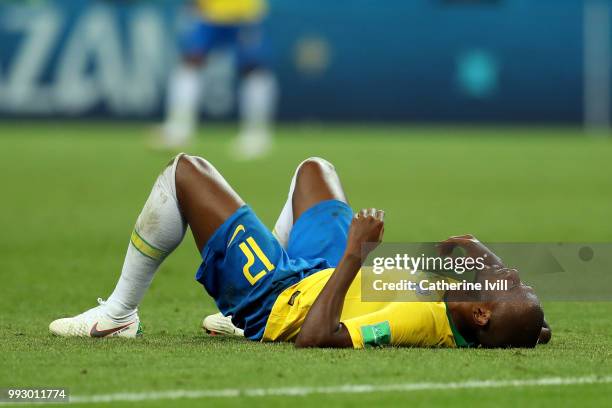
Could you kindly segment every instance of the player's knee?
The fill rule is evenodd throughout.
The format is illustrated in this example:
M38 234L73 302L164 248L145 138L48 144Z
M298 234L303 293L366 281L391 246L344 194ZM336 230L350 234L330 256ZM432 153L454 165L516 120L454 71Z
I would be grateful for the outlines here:
M205 176L210 176L214 171L214 167L205 159L201 157L188 155L183 153L181 153L174 159L177 160L175 179L176 184L179 189L183 186L189 185L193 180L195 178Z
M302 162L299 167L297 171L298 177L306 175L319 175L324 174L328 172L334 172L335 170L334 166L328 161L322 158L318 157L310 157Z

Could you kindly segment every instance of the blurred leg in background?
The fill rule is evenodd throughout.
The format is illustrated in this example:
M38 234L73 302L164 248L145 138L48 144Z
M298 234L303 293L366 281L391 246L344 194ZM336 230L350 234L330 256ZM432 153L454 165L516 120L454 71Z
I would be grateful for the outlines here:
M267 46L261 24L250 25L239 28L237 55L240 76L239 95L240 132L232 148L232 154L238 159L251 159L263 156L269 151L272 141L272 125L275 115L278 93L276 78L267 63Z
M162 145L171 149L187 145L194 136L198 121L200 99L207 97L206 84L201 83L201 71L211 50L218 48L228 48L235 52L235 58L240 82L238 88L238 110L241 123L239 135L232 145L231 154L238 159L253 159L265 155L271 146L272 138L272 124L276 108L278 94L276 80L268 64L268 48L261 22L265 10L263 0L245 0L238 2L204 0L196 2L195 18L191 19L181 37L180 45L182 57L181 63L170 76L166 112L166 117L163 129Z
M198 123L200 95L205 91L201 78L201 71L206 61L206 56L215 44L218 31L213 25L208 24L196 15L192 15L185 24L185 30L181 33L179 44L181 55L181 61L171 74L169 79L165 118L162 137L162 147L178 148L189 144L195 132ZM192 12L197 13L197 9Z

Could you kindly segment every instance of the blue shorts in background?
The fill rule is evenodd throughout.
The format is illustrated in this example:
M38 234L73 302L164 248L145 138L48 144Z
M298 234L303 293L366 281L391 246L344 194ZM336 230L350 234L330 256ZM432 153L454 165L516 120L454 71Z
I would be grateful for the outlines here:
M225 315L232 315L233 324L244 329L245 337L254 340L261 340L269 314L278 295L287 288L318 271L336 266L343 254L353 213L346 203L335 200L321 202L304 212L293 226L286 251L248 206L243 206L227 219L212 236L202 251L203 261L195 277L214 299L220 311Z
M192 56L206 56L212 49L226 48L231 49L235 54L238 67L261 66L269 66L269 45L261 23L249 23L230 25L224 25L214 24L201 19L194 19L184 27L179 36L179 47L183 55Z

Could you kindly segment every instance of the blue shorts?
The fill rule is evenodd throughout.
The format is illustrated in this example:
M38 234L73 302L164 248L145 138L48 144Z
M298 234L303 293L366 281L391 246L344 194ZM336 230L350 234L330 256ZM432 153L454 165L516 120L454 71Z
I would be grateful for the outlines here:
M286 251L258 218L250 207L243 206L227 219L212 236L202 251L202 263L196 274L196 280L203 284L209 295L213 297L220 311L225 315L231 315L233 323L244 330L245 337L256 341L262 338L269 315L278 295L292 285L317 272L337 265L345 249L353 212L347 203L335 200L321 202L304 212L295 223L290 234Z
M182 54L188 56L204 56L214 49L221 48L229 48L235 53L238 66L242 67L253 66L267 66L269 59L269 46L261 23L250 23L231 25L225 25L213 24L200 19L196 19L187 24L179 36L179 45Z

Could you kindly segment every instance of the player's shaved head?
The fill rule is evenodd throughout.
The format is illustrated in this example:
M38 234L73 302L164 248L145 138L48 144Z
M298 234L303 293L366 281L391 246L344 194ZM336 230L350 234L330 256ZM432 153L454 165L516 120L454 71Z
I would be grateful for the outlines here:
M508 289L500 290L486 290L458 292L447 294L447 300L458 302L450 305L455 323L459 323L464 330L464 334L481 346L490 348L499 347L536 347L544 322L544 314L539 301L533 289L522 283L515 269L501 269L492 269L484 271L476 277L476 281L486 286L485 281L491 284L501 282L505 284Z
M522 284L517 269L501 268L493 268L481 273L476 279L482 283L505 282L509 288L508 290L491 290L479 292L479 296L486 318L475 319L476 327L475 334L479 343L484 347L536 347L544 320L544 314L534 290L529 286Z
M490 303L490 315L487 323L479 328L476 332L479 343L484 347L535 347L537 343L544 320L544 314L537 298L534 294L523 288L517 288L511 299L501 299Z

